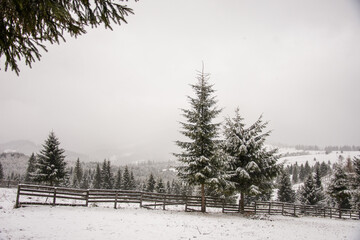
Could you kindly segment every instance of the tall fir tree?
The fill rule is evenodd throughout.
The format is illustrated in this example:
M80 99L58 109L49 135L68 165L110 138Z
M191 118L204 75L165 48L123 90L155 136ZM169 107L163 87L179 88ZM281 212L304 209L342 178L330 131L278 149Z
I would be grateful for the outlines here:
M94 176L93 184L93 188L96 189L101 189L102 187L102 182L101 171L99 163L97 163L97 164Z
M164 184L162 178L159 178L156 185L155 189L157 193L164 193L166 192Z
M28 164L25 176L25 179L24 179L26 183L32 182L33 180L33 175L36 169L35 167L36 163L36 158L34 153L32 153L28 161Z
M73 184L72 182L73 187L78 188L81 186L81 183L83 179L83 172L79 158L78 158L75 164L74 170L73 173L74 173L73 180Z
M167 181L166 186L166 193L168 194L172 194L172 191L170 181Z
M298 166L296 162L293 168L292 177L292 181L295 185L298 181Z
M323 177L327 175L328 173L328 165L323 161L320 165L320 171L321 177Z
M278 159L277 153L277 149L269 150L265 148L264 143L270 132L263 132L267 125L267 122L263 123L262 116L252 125L250 127L246 128L238 109L236 109L234 118L226 118L224 130L224 150L228 157L228 169L227 173L228 179L233 183L235 188L240 194L240 210L244 212L245 195L251 195L253 196L262 194L267 191L271 184L269 184L278 174L280 171L280 167L276 163Z
M277 193L278 201L285 202L293 203L295 200L295 192L296 191L292 190L292 187L289 174L285 171L281 174L279 184L279 189Z
M310 174L311 174L312 171L310 166L307 160L304 167L304 176L306 177Z
M113 187L113 176L111 170L110 161L108 161L104 160L101 172L102 182L102 189L112 189Z
M80 188L83 189L89 189L89 178L87 173L85 172L83 175L80 185Z
M123 177L123 189L126 190L131 190L132 185L131 180L130 172L128 168L128 166L125 166Z
M130 190L136 190L137 186L135 178L132 169L130 172Z
M36 182L43 182L48 184L52 186L54 185L56 186L65 181L67 177L66 164L65 160L64 149L60 148L60 143L53 130L49 135L44 144L43 143L43 148L37 156L37 161L35 167L36 169L33 175Z
M4 172L3 167L0 161L0 180L1 182L4 178Z
M305 169L303 164L300 165L299 176L299 180L300 182L304 182L306 177L306 174Z
M154 177L152 173L151 173L147 182L147 186L146 191L149 192L154 192L156 184L155 178Z
M360 158L356 157L354 157L353 162L353 169L354 173L352 187L353 188L352 195L352 203L353 207L359 210L360 210Z
M183 151L178 154L174 154L182 164L178 169L178 173L179 177L192 185L200 185L202 201L201 206L201 211L205 213L205 185L212 185L218 183L218 160L215 156L215 152L217 148L218 129L221 123L213 123L214 120L222 110L216 108L217 101L215 99L213 85L209 85L209 74L204 73L204 70L197 75L197 83L192 85L191 86L195 93L195 97L188 97L191 107L190 109L182 109L183 115L186 119L186 122L181 122L182 129L181 133L191 141L176 141L176 143Z
M348 177L346 173L341 167L341 166L337 165L335 169L334 175L329 185L328 189L328 193L330 196L335 202L337 206L338 207L347 209L351 207L350 203L351 197L351 190L349 184Z
M306 179L303 186L301 186L300 190L299 188L298 197L301 203L308 205L315 205L319 203L322 199L320 194L319 189L317 189L316 185L313 178L312 174L310 174Z
M115 183L115 189L122 189L122 173L120 168L119 168L116 175L115 180L116 178Z

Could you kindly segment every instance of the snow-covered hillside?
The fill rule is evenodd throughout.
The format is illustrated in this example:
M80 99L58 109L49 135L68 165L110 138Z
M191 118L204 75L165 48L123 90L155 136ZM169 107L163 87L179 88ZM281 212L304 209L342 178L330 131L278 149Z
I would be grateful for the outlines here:
M279 161L279 163L284 163L285 166L291 164L295 164L295 162L297 162L299 166L306 163L307 160L310 166L312 166L317 162L321 163L322 162L328 163L329 160L331 164L337 163L339 161L339 157L342 156L344 160L344 164L346 159L349 157L353 160L354 156L360 157L360 153L359 151L355 151L333 152L326 154L325 151L308 151L308 154L304 155L296 156L292 156L282 157ZM282 152L285 153L287 152Z
M340 220L309 217L298 218L278 216L260 216L246 217L236 214L208 213L204 214L179 211L150 210L144 209L124 207L117 209L102 207L60 207L36 206L13 209L16 195L16 189L0 189L0 239L106 239L165 239L245 239L249 240L262 239L284 239L288 240L295 239L300 240L304 239L329 240L353 240L360 239L360 222L355 220Z

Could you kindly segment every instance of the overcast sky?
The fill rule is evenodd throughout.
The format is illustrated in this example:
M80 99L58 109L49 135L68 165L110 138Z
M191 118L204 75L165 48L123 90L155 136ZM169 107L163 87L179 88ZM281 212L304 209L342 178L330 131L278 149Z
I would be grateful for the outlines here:
M49 132L54 129L64 148L90 155L100 149L123 149L137 146L148 149L149 153L171 157L170 153L177 150L173 141L180 139L181 108L189 108L186 95L194 95L189 85L196 82L196 70L200 70L203 61L217 92L218 106L224 108L220 121L226 116L232 116L237 105L247 124L253 123L262 113L273 132L268 142L288 144L346 145L360 145L360 3L355 0L298 0L257 1L229 0L225 1L205 0L170 1L166 0L141 0L136 3L130 3L136 14L128 18L128 24L114 27L114 31L100 29L89 29L87 34L76 39L67 38L67 42L59 45L50 45L40 61L35 63L31 70L21 62L21 72L18 78L14 72L0 70L0 143L21 139L30 140L38 144L42 144Z

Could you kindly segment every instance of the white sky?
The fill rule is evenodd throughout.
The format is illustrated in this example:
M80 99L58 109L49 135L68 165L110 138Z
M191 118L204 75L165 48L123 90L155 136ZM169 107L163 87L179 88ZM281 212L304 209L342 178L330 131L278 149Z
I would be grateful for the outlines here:
M298 0L257 1L229 0L225 1L203 0L168 1L164 0L141 1L130 4L136 13L128 18L128 24L114 27L114 31L100 29L89 29L87 34L76 39L67 38L67 43L48 46L49 53L44 52L41 61L34 63L32 70L22 64L19 78L14 72L0 70L0 143L20 139L26 139L41 144L51 130L55 131L64 148L89 154L100 149L122 149L130 146L148 149L148 153L171 158L170 152L177 151L173 142L181 137L178 121L182 120L180 108L188 108L186 96L194 94L188 84L195 83L196 70L201 70L201 61L205 62L205 71L211 73L211 81L217 91L218 107L224 107L220 120L232 114L238 105L243 116L250 125L262 112L273 132L268 141L277 143L292 144L342 145L347 144L360 145L360 93L360 2L355 0Z

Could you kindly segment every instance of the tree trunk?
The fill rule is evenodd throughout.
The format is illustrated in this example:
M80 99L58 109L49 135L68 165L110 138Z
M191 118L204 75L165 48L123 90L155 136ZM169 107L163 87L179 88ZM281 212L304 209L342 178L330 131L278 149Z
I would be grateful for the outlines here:
M240 192L240 203L239 201L240 209L240 213L244 213L244 196L245 196L243 192Z
M206 212L205 197L205 189L204 184L201 184L201 212Z

